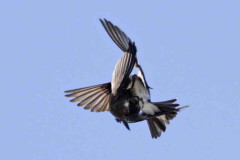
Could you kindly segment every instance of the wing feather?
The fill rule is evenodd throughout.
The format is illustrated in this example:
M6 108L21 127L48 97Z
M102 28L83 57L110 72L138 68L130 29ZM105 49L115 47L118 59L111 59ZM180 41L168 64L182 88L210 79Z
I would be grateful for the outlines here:
M113 94L117 94L123 89L126 87L127 83L126 83L129 79L129 77L132 71L134 66L137 61L136 54L137 50L134 42L132 42L130 38L118 27L114 25L109 21L105 19L104 20L100 19L100 21L108 34L110 37L121 50L125 52L124 53L123 55L117 63L114 70L112 77L112 92Z
M109 21L105 19L104 20L100 19L100 21L108 34L110 37L115 43L122 51L127 52L129 48L129 43L132 43L131 39L122 31L121 30L120 28L114 25Z
M117 63L114 70L112 77L112 92L113 94L117 94L120 90L125 88L126 87L126 83L128 80L133 68L136 61L135 57L136 56L130 53L126 52L125 52L123 56L121 58Z
M109 110L109 99L111 92L111 83L104 83L106 84L102 84L88 87L76 89L65 91L65 93L70 93L65 96L68 97L76 97L69 101L74 102L80 101L81 102L76 105L81 106L85 106L84 109L89 109L92 111L98 112L107 111Z

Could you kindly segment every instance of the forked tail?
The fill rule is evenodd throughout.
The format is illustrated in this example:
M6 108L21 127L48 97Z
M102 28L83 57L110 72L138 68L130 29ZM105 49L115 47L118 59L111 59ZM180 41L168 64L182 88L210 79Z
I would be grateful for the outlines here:
M160 102L153 102L153 105L157 106L157 108L162 112L159 112L159 115L157 115L147 120L148 125L151 133L152 138L156 138L160 137L162 132L165 132L166 128L166 125L170 123L168 122L173 119L181 109L188 107L189 106L179 107L178 108L179 104L175 104L174 102L176 102L176 99L172 99L172 100Z

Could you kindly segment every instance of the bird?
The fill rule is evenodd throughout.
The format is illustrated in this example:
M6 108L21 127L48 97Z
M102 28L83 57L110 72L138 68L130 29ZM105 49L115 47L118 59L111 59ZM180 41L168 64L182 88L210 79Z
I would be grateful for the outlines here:
M179 104L175 103L178 99L173 99L165 101L157 102L151 102L150 91L151 87L147 83L145 75L141 66L137 58L137 48L135 44L119 27L115 25L110 21L106 19L99 19L105 30L110 37L118 47L122 50L123 54L116 64L114 70L112 74L112 78L111 82L75 89L65 91L67 97L74 97L69 102L80 102L76 105L80 106L84 106L84 108L93 112L99 112L108 111L114 116L116 121L123 124L130 131L129 123L134 123L142 121L147 121L150 132L153 139L160 137L162 132L165 132L167 124L176 116L179 111L189 106L179 107ZM134 67L138 70L136 74L131 74Z

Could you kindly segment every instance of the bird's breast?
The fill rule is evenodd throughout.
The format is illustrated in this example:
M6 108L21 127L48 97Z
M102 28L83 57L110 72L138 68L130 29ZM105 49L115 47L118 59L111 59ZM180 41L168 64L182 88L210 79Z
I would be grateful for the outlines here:
M132 88L131 87L130 91L133 96L137 96L138 97L144 101L148 101L150 99L150 95L148 89L144 86L142 81L139 77L135 76Z

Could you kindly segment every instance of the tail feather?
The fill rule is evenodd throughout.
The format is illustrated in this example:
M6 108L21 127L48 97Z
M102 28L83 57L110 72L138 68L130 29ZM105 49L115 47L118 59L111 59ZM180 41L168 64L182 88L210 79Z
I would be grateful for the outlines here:
M186 106L182 107L177 107L180 105L178 104L173 102L176 102L176 99L173 99L171 100L159 102L153 102L152 101L153 105L157 106L157 107L160 111L161 112L164 114L165 113L176 113L183 108L187 107Z
M157 117L154 117L150 119L147 120L148 125L151 133L152 138L157 138L161 136L162 131L165 132L166 128L166 126L164 122L161 118L161 116Z
M153 102L153 105L157 106L157 108L161 111L157 113L156 113L153 117L147 120L148 125L151 133L152 138L156 138L160 137L162 132L165 132L166 128L166 125L170 123L168 122L173 119L181 109L188 107L186 106L177 108L178 105L179 107L179 104L175 104L173 103L177 100L175 99L171 100L162 102Z

